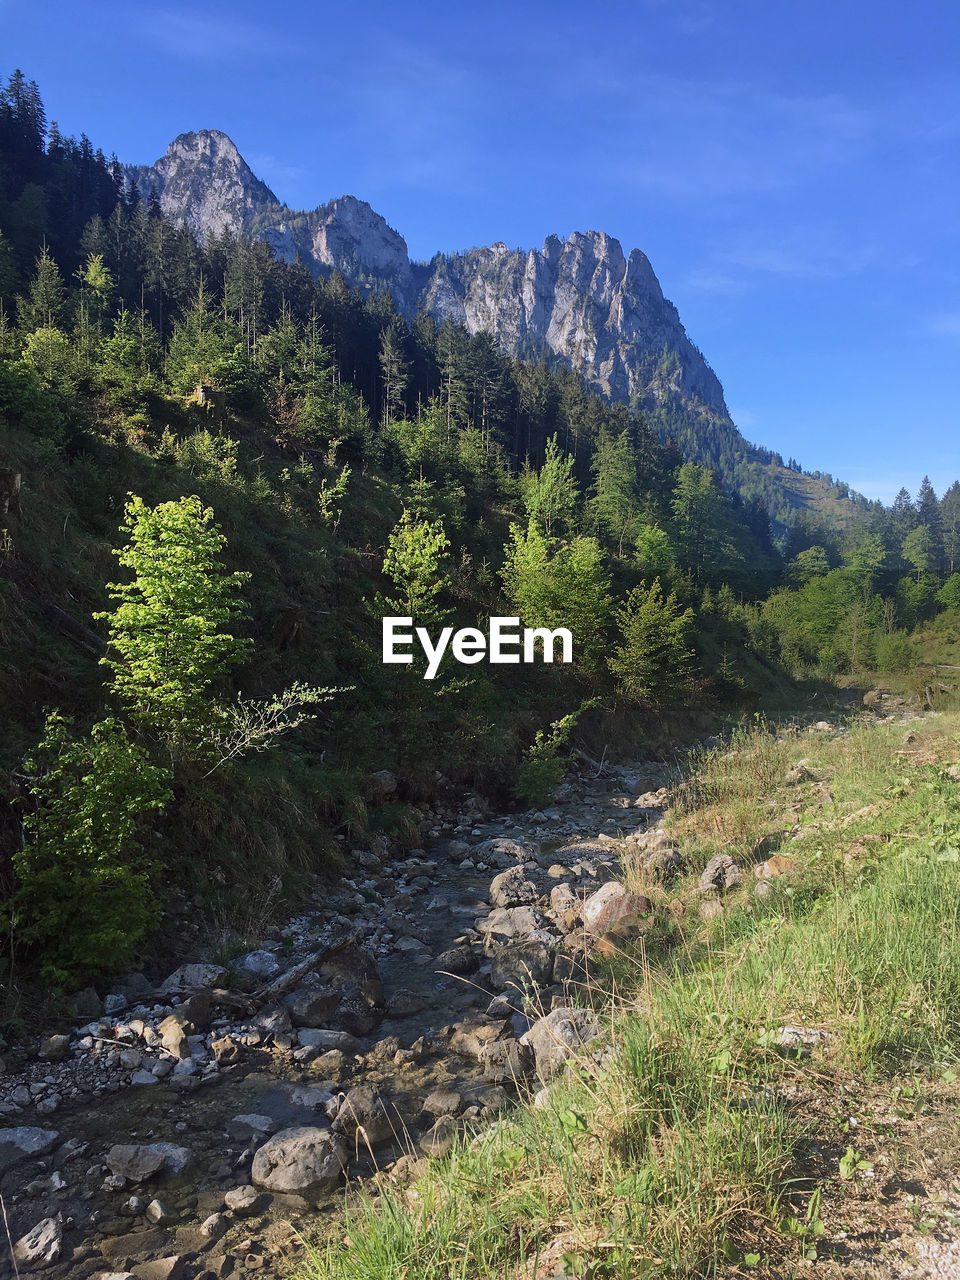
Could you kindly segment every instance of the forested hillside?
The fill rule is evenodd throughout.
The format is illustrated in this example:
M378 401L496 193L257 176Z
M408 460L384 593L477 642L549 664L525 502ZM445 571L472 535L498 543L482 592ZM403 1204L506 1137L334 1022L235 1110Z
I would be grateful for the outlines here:
M0 884L8 949L64 986L126 963L151 941L158 908L179 889L220 910L278 877L292 889L302 873L339 864L356 836L373 831L416 845L424 810L444 779L523 806L547 802L570 739L599 752L615 728L620 751L662 735L665 720L704 723L788 695L796 677L874 670L907 671L916 659L909 632L943 613L951 627L960 609L960 485L870 512L852 532L798 519L784 554L773 545L767 508L733 497L714 470L686 459L692 425L601 397L567 367L504 355L487 332L400 313L388 292L350 289L338 271L317 279L303 265L277 260L268 244L227 234L200 242L124 183L116 163L47 124L37 87L17 72L0 95L0 685L6 731L0 744ZM381 618L408 614L423 626L485 626L492 615L574 632L571 664L461 665L447 657L428 682L421 657L405 668L381 663ZM382 795L371 775L389 768L399 789Z

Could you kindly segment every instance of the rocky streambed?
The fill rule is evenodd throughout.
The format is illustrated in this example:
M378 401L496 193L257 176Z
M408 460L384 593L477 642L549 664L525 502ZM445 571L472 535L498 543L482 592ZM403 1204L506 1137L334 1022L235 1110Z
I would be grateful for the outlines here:
M189 957L155 986L142 974L130 974L106 993L79 993L89 1004L75 1025L44 1036L35 1050L0 1064L0 1278L41 1274L48 1280L238 1280L252 1271L278 1279L292 1275L324 1221L337 1230L345 1196L388 1178L401 1183L450 1148L459 1132L480 1130L518 1100L545 1090L570 1056L602 1066L612 1051L590 1006L593 963L679 910L692 892L703 918L724 910L723 896L745 886L761 898L792 860L775 852L783 839L803 839L799 824L760 841L750 876L725 853L713 858L677 898L671 881L687 867L660 821L680 772L675 763L651 761L568 778L551 809L490 819L475 797L459 809L423 813L423 848L404 854L366 848L351 850L352 878L317 884L312 906L224 968L201 954ZM784 778L816 798L826 785L800 762ZM913 718L912 709L892 699L869 713L882 721ZM628 892L622 878L627 861L640 870L652 896ZM808 1029L783 1027L782 1043L807 1048ZM812 726L819 733L846 732L825 720Z
M519 1096L545 1087L572 1051L602 1056L606 1051L588 1001L591 958L654 917L650 900L627 892L620 880L624 852L643 858L653 877L666 882L683 862L658 824L674 769L660 760L566 783L555 805L544 812L486 820L476 803L457 815L428 815L424 828L431 847L390 859L364 849L353 851L354 876L333 886L318 884L313 906L225 968L201 959L181 965L156 986L134 973L103 996L89 991L83 1021L43 1038L36 1053L0 1074L0 1185L6 1222L0 1225L0 1273L50 1277L135 1276L139 1280L288 1275L304 1250L300 1236L342 1210L344 1189L382 1175L401 1180L450 1147L459 1131L488 1124Z

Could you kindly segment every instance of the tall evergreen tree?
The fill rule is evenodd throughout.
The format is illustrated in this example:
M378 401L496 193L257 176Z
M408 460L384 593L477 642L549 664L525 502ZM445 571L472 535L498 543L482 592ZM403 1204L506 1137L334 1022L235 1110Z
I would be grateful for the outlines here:
M953 574L960 566L960 482L956 481L946 490L940 503L940 514L946 573Z
M59 268L44 244L36 263L36 270L26 297L18 299L19 324L25 332L32 332L40 328L57 328L62 326L65 320L67 308L67 294Z
M406 355L404 326L399 317L395 315L382 332L379 357L383 383L383 412L382 419L384 426L389 427L390 422L404 415L406 390L409 380L410 365Z
M599 532L616 545L618 555L623 555L624 541L637 519L637 470L633 448L626 429L615 437L603 426L598 435L591 465L594 481L590 505L591 520Z
M916 506L918 525L928 528L932 551L932 560L931 571L936 572L941 571L943 560L943 542L940 507L935 492L928 476L924 476L917 496Z

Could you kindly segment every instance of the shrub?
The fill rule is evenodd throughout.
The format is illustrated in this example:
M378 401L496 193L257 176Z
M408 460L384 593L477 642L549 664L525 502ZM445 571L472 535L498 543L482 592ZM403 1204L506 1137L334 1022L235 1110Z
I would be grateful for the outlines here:
M156 904L150 876L155 867L141 840L143 816L162 807L171 799L167 775L112 717L94 725L87 738L74 738L70 720L54 712L47 719L43 736L34 756L26 762L34 804L23 818L27 842L12 860L20 884L13 903L15 939L38 949L46 976L59 984L74 984L124 967L151 926Z
M876 645L876 655L877 669L881 672L891 674L909 671L915 664L916 656L907 633L901 630L879 636Z
M600 664L610 606L609 580L604 568L600 545L593 537L576 537L562 544L543 535L532 519L525 531L516 525L511 525L511 537L505 548L505 561L501 574L507 599L527 627L570 628L574 642L574 662L581 666L594 667Z
M582 704L578 710L554 722L548 731L538 731L532 744L526 751L517 771L514 793L519 802L530 807L538 807L548 802L563 779L564 769L559 757L559 750L567 741L580 716L587 710L598 704L599 699L591 699Z

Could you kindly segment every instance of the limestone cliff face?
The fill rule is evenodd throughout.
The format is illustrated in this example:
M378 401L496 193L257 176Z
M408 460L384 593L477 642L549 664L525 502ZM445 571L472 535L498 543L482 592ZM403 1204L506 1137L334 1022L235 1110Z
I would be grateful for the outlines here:
M540 350L560 357L582 374L590 385L614 399L629 400L634 396L678 394L726 417L726 408L718 379L688 338L675 308L665 298L647 257L636 248L626 258L618 241L603 232L577 232L565 240L549 235L540 251L510 251L503 243L436 260L421 302L437 318L451 317L472 332L485 329L495 333L504 349L516 354ZM664 349L676 355L666 375L657 365Z
M563 360L582 375L589 385L615 399L677 397L713 416L728 417L720 382L687 336L674 306L666 300L647 257L636 248L626 257L618 241L602 231L575 232L565 240L551 234L539 250L511 250L502 244L434 258L429 264L411 264L405 241L366 203L348 194L306 213L291 211L254 175L229 138L217 130L181 134L153 167L128 167L128 178L146 195L155 187L163 212L200 235L224 233L262 237L287 261L299 256L317 275L339 270L352 285L390 288L400 308L411 315L420 307L439 320L449 317L473 332L487 329L510 354L538 354Z
M416 301L409 296L410 263L405 241L366 203L348 194L308 212L296 212L281 203L270 189L256 178L228 136L214 129L179 135L154 166L126 166L127 180L136 185L146 199L155 188L163 214L189 227L197 236L231 234L265 239L279 256L290 262L299 256L317 275L338 269L351 284L370 280L387 285L397 294L398 304L408 310Z
M182 222L197 236L246 233L262 209L271 206L282 208L275 195L252 172L229 137L216 129L178 135L166 152L153 166L126 166L127 180L136 184L145 200L155 189L162 211L171 219Z

